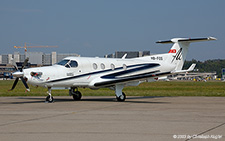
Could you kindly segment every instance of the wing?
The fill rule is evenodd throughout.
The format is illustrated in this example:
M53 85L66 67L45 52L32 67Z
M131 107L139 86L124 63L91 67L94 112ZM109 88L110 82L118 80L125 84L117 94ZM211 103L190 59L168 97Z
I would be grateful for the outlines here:
M167 75L171 73L169 72L159 73L159 71L151 71L153 72L144 73L136 75L133 75L125 77L114 78L106 79L101 79L93 85L96 87L103 87L112 86L118 83L126 83L131 81L144 80L148 78L153 78L163 75Z
M129 69L129 68L126 70L122 70L118 72L112 73L105 75L104 75L99 78L95 79L92 85L96 87L105 87L112 86L118 83L127 83L133 81L138 81L156 77L170 74L172 72L159 72L161 71L156 68L161 65L157 64L158 63L149 63L151 64L146 64L138 65Z

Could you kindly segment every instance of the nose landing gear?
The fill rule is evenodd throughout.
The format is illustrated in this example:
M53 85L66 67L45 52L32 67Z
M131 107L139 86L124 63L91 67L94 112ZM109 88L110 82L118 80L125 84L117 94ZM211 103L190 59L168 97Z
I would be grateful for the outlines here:
M48 87L48 92L47 90L48 96L46 98L46 103L53 103L54 101L54 99L52 95L51 94L51 87Z

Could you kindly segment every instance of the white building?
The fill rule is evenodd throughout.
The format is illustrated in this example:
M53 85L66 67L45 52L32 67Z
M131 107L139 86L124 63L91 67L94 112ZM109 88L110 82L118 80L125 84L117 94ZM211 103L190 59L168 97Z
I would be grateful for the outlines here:
M2 55L0 55L0 64L2 64Z
M20 56L19 52L14 52L14 54L13 58L15 62L20 62Z
M8 54L8 64L14 64L12 63L13 61L13 55L12 54Z
M36 64L41 65L43 61L42 62L43 56L43 52L27 52L26 57L27 58L28 57L29 59L29 63L34 64Z
M6 54L0 55L0 64L12 64L14 59L15 62L24 62L27 57L29 58L29 62L30 64L43 65L50 65L54 64L58 62L64 58L70 56L79 56L78 54L74 53L63 53L59 54L55 52L54 52L47 54L46 54L42 52L27 52L26 55L22 54L21 54L18 52L14 52L14 54Z
M56 52L52 52L51 57L51 64L53 64L57 63L57 53Z

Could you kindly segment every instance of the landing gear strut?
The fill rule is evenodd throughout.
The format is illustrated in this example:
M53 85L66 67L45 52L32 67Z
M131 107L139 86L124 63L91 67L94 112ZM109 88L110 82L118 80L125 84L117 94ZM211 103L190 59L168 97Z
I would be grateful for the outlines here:
M80 91L79 92L77 87L71 87L71 89L69 91L69 95L72 95L74 100L79 101L77 100L81 100L82 95Z
M116 97L117 101L121 102L125 101L126 97L125 93L123 92L122 91L123 87L124 89L124 85L122 84L117 84L116 86L115 84L115 89Z
M54 102L54 99L52 95L51 94L51 87L48 87L48 93L47 91L48 95L46 98L46 102L50 103Z

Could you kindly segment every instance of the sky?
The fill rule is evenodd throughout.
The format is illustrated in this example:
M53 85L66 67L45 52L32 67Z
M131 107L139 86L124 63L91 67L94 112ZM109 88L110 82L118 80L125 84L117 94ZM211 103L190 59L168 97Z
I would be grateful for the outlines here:
M195 59L202 61L210 59L225 59L225 0L132 0L37 0L0 0L0 54L7 54L17 52L24 53L24 49L16 49L12 46L24 46L25 41L29 46L38 45L59 46L56 48L30 48L27 52L40 52L49 53L53 51L60 53L76 53L86 57L103 57L104 55L113 53L116 51L149 51L155 54L168 52L172 45L168 44L156 44L155 42L159 40L166 40L178 37L186 37L190 38L197 37L207 37L212 36L217 38L217 41L194 43L190 46L187 60Z

